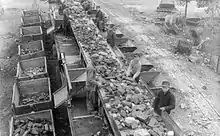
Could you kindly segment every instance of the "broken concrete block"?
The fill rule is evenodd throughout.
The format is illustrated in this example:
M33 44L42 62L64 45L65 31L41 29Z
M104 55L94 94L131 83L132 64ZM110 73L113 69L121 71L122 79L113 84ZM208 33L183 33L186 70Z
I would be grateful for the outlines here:
M117 120L115 120L116 125L117 125L119 130L123 129L123 127L119 121Z
M111 109L111 105L108 103L105 104L106 108L107 109Z
M122 117L126 117L127 114L125 110L121 110L120 114Z
M121 88L123 87L118 87L117 89L120 94L122 95L126 92L125 89Z
M158 134L152 130L150 128L149 133L153 136L158 136Z
M131 136L132 135L133 136L134 134L134 130L123 130L125 131L121 131L121 136Z
M150 136L150 134L147 129L138 129L134 131L134 136Z
M137 114L137 116L136 117L142 120L147 120L148 119L150 115L145 112L140 113L142 114Z
M164 132L158 128L156 127L154 127L153 130L155 132L160 136L163 136Z
M126 99L128 101L130 101L132 97L132 94L127 94Z
M133 128L137 128L139 123L139 121L132 117L126 117L125 119L125 123L129 125Z
M167 136L174 136L174 132L172 131L168 131L167 134Z
M125 106L131 107L132 105L132 103L125 100L123 102L122 100L122 105Z
M131 114L133 117L141 116L142 114L142 112L140 111L133 110Z
M144 98L143 100L143 95L141 94L134 94L136 95L132 95L131 100L133 103L138 104L142 102L143 102Z
M150 127L154 127L158 122L155 118L151 118L148 124Z
M114 118L112 119L115 119L117 118L117 114L114 113L110 115Z
M146 105L144 104L139 104L141 105L136 105L132 108L135 110L144 111L146 107Z

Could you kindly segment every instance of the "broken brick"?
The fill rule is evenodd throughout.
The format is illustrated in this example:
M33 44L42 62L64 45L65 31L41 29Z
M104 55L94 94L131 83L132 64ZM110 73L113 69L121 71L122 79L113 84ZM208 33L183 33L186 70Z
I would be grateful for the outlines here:
M154 118L152 117L149 122L148 125L148 126L153 127L159 122Z
M135 110L137 110L144 111L146 107L146 105L144 104L139 104L141 105L136 105L132 108Z
M147 129L138 129L134 131L134 136L150 136L150 134Z
M133 128L137 128L139 123L139 121L132 117L126 117L125 119L125 123L132 127Z
M122 117L126 117L127 114L125 110L121 110L120 114Z

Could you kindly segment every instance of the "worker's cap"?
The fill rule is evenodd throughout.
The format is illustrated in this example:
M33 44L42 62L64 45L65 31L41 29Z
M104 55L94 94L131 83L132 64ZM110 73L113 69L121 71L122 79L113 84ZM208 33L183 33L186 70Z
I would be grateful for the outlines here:
M166 87L170 86L170 82L166 81L163 81L161 85L162 87Z
M173 87L170 87L169 90L172 91L176 91L177 89Z

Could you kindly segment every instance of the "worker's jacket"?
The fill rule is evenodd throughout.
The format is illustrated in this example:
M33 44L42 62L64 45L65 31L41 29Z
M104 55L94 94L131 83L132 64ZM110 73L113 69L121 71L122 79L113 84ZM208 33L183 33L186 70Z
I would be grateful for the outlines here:
M104 21L105 20L105 16L103 12L100 10L98 10L96 14L96 17L97 21L101 21L100 20Z
M166 113L170 113L171 110L175 108L175 101L176 103L175 97L169 90L164 94L165 93L161 90L157 95L154 101L153 106L154 109L158 109L162 107L163 107L166 109L164 110L168 112Z
M130 62L131 70L131 74L133 74L133 75L137 72L141 70L141 64L140 60L133 60Z

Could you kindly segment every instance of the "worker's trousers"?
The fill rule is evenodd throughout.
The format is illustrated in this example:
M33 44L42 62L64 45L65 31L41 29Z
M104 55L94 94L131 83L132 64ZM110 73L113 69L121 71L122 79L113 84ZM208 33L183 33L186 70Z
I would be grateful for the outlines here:
M87 94L86 98L87 96L87 108L89 112L91 112L97 109L98 102L96 101L98 101L97 98L98 97L97 94L96 88L90 88L92 89L88 90Z

